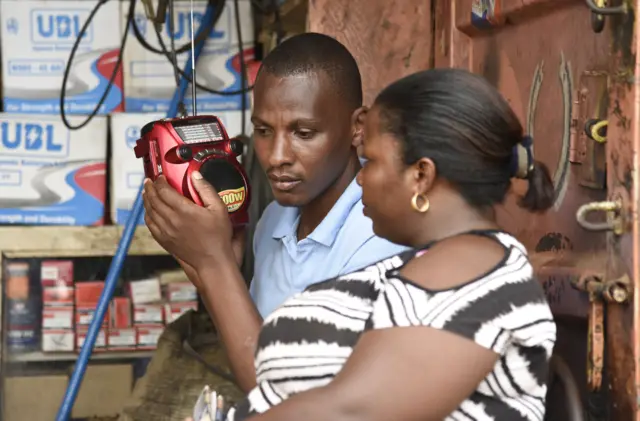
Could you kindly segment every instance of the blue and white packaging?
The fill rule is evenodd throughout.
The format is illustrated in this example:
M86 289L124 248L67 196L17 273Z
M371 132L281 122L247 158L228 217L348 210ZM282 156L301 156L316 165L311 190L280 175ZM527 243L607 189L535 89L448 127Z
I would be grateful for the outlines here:
M83 25L98 1L94 0L2 0L0 4L3 92L4 112L58 114L63 75L73 46ZM66 110L68 114L88 114L93 111L106 88L117 60L122 32L119 28L120 1L108 1L101 7L80 44L71 67L66 89ZM100 114L123 110L122 75L121 71L100 110Z
M59 116L14 114L0 113L0 224L53 225L101 225L104 221L106 189L107 119L101 116L96 117L81 130L71 131L64 126ZM70 116L70 123L77 124L85 117Z
M174 70L166 56L149 51L130 32L124 57L125 112L167 112L176 85ZM240 90L242 86L240 74L239 50L233 0L227 0L225 7L219 20L210 34L197 61L196 78L199 84L215 90L231 92ZM230 110L241 110L242 95L225 96L197 91L197 106L199 114ZM175 9L174 42L177 50L191 41L190 1L175 1ZM249 0L239 0L239 5L244 55L247 62L253 60L254 28ZM154 26L146 17L142 1L137 2L135 12L135 22L146 42L157 50L161 49ZM206 8L207 0L194 0L194 30L197 31ZM163 42L169 52L171 48L169 21L169 13L161 31ZM189 51L177 54L178 65L182 70L189 55ZM128 2L123 2L121 6L121 26L126 25ZM191 114L191 85L190 84L184 101ZM157 9L158 0L153 0L154 10Z
M133 149L140 136L140 130L146 124L152 121L166 118L166 114L154 113L118 113L111 116L111 170L110 191L111 219L114 224L124 225L129 217L131 209L144 178L142 159L136 158ZM220 119L230 137L235 137L241 134L242 111L228 111L213 114ZM252 131L250 122L247 116L245 133L249 135ZM145 224L142 217L137 224Z

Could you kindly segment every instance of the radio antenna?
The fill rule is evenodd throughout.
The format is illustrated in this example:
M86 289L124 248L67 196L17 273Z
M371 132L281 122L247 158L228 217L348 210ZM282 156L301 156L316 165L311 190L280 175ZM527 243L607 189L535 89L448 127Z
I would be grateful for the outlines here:
M194 4L193 0L190 0L190 10L191 50L191 59L192 81L191 85L192 91L192 109L193 116L197 116L197 110L196 106L197 102L196 97L196 76L195 49L194 18Z

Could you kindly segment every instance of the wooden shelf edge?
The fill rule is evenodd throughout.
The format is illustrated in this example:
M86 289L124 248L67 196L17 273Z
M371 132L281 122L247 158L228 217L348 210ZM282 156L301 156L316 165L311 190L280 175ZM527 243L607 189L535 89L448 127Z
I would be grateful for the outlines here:
M113 226L90 227L42 226L0 226L0 252L9 257L49 257L58 256L62 257L73 256L97 256L112 255L116 250L124 229L124 226ZM128 255L155 255L168 254L153 238L146 226L139 226L136 230Z
M5 356L4 361L9 363L28 362L66 361L75 361L78 357L78 353L56 353L34 352L25 353L9 354ZM92 353L91 360L113 360L136 359L151 358L155 351L102 351Z

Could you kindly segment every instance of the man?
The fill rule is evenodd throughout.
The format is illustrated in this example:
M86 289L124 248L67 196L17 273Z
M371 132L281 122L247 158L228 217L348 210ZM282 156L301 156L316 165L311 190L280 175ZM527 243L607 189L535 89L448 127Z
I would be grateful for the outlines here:
M362 140L365 109L362 105L361 79L355 60L345 47L333 38L321 34L307 33L287 39L264 59L255 83L253 116L255 153L269 180L276 200L266 208L256 230L254 241L255 265L254 276L249 293L238 267L242 260L244 246L242 232L233 233L223 204L212 187L196 173L193 181L205 205L202 209L179 195L161 178L154 183L146 181L145 194L146 222L155 239L179 260L191 280L196 285L226 347L232 369L241 387L248 393L255 385L253 355L262 320L286 299L314 283L357 269L401 251L403 247L393 244L374 236L370 220L362 215L361 190L354 178L361 167L356 150Z

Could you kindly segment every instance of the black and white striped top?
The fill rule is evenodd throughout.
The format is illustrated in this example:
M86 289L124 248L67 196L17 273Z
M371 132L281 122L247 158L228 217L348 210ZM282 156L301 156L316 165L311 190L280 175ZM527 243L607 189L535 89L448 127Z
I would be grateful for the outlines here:
M239 421L257 412L261 413L295 394L328 384L344 366L360 336L368 330L394 327L427 326L454 332L496 352L501 356L493 370L478 386L475 392L445 420L510 421L544 419L548 363L556 338L556 327L542 289L534 278L525 248L511 235L496 231L474 231L473 234L486 236L494 239L505 247L504 259L484 276L451 289L430 291L403 278L397 273L402 266L428 248L407 251L355 272L313 285L291 298L265 319L258 343L255 361L258 386L240 403L228 413L228 421Z

